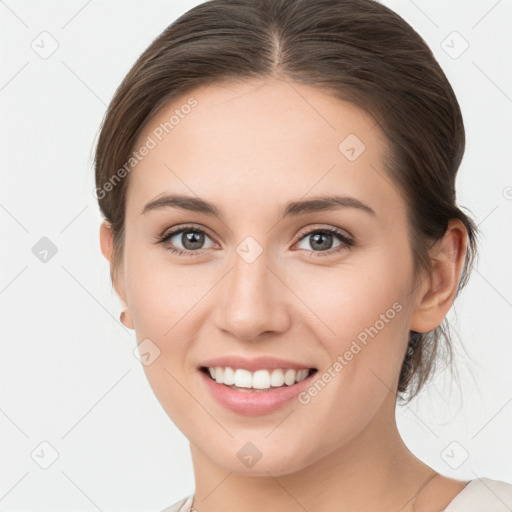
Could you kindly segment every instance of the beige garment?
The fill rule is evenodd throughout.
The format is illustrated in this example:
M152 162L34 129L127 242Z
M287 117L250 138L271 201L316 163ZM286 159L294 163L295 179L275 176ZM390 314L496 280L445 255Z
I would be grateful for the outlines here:
M512 485L508 483L484 477L472 480L465 487L452 501L443 512L508 512L512 511ZM188 512L193 503L193 495L191 495L160 512Z
M189 512L189 510L192 505L193 499L193 495L191 495L176 503L165 509L161 511L164 512Z
M471 480L462 491L457 495L443 512L508 512L512 511L512 485L505 482L483 477Z

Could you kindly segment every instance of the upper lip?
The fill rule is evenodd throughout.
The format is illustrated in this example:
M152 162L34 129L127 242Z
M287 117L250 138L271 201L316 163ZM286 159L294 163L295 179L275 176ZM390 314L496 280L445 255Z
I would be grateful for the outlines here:
M313 368L312 366L298 362L277 358L270 356L260 356L251 358L247 358L236 355L231 356L223 356L207 360L202 363L199 367L229 367L237 369L245 369L250 371L254 371L264 369L289 369L309 369Z

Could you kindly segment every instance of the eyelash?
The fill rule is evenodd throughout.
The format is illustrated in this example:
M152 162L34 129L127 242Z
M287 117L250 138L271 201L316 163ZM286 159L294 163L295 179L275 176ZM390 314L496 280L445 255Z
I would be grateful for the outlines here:
M330 227L328 228L320 228L314 229L301 233L296 243L313 234L330 234L338 236L342 244L335 248L324 251L309 251L312 258L317 257L329 256L351 248L356 245L354 240L338 229ZM157 237L157 244L165 244L171 238L177 234L188 232L192 232L204 234L211 238L207 231L194 225L184 225L167 232ZM171 253L180 256L201 256L206 250L199 250L195 251L189 250L185 250L172 247L165 248Z

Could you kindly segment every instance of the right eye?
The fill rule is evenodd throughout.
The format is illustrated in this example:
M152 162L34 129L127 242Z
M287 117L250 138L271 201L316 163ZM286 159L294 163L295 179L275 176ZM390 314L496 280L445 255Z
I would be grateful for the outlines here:
M167 250L175 254L182 256L196 256L204 253L203 249L211 248L215 244L204 230L193 226L179 226L179 227L168 230L158 238L158 243L164 244ZM207 238L212 242L212 245L205 247L203 246Z

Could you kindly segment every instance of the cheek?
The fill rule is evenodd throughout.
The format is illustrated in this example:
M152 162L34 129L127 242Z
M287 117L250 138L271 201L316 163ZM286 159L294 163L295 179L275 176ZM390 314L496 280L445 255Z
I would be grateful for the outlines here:
M201 304L201 300L209 290L207 284L191 266L184 269L161 261L148 264L148 258L141 258L131 260L130 273L130 283L128 291L130 307L138 342L149 339L156 348L158 355L150 365L142 365L148 381L155 395L167 414L181 431L188 435L194 431L194 418L201 414L201 410L191 411L190 377L196 371L190 359L190 346L198 337L198 330L203 322Z
M211 268L204 265L182 265L176 264L176 260L167 255L163 247L152 248L144 250L134 247L130 252L129 248L126 253L127 283L127 294L130 304L130 308L138 334L148 336L150 333L162 342L168 339L175 338L174 333L187 324L187 316L189 312L193 314L203 298L213 286L216 280L216 274Z
M316 314L308 325L315 325L316 338L320 339L332 362L338 363L330 372L336 376L328 386L330 390L324 397L330 400L345 404L343 415L355 403L365 403L369 412L373 403L376 408L389 390L394 388L398 379L407 343L411 307L409 293L412 280L412 263L404 257L398 261L391 251L370 257L361 265L330 270L323 279L316 275L316 281L309 280L310 286L303 286L308 280L304 275L294 285L298 295L307 297L307 307Z

